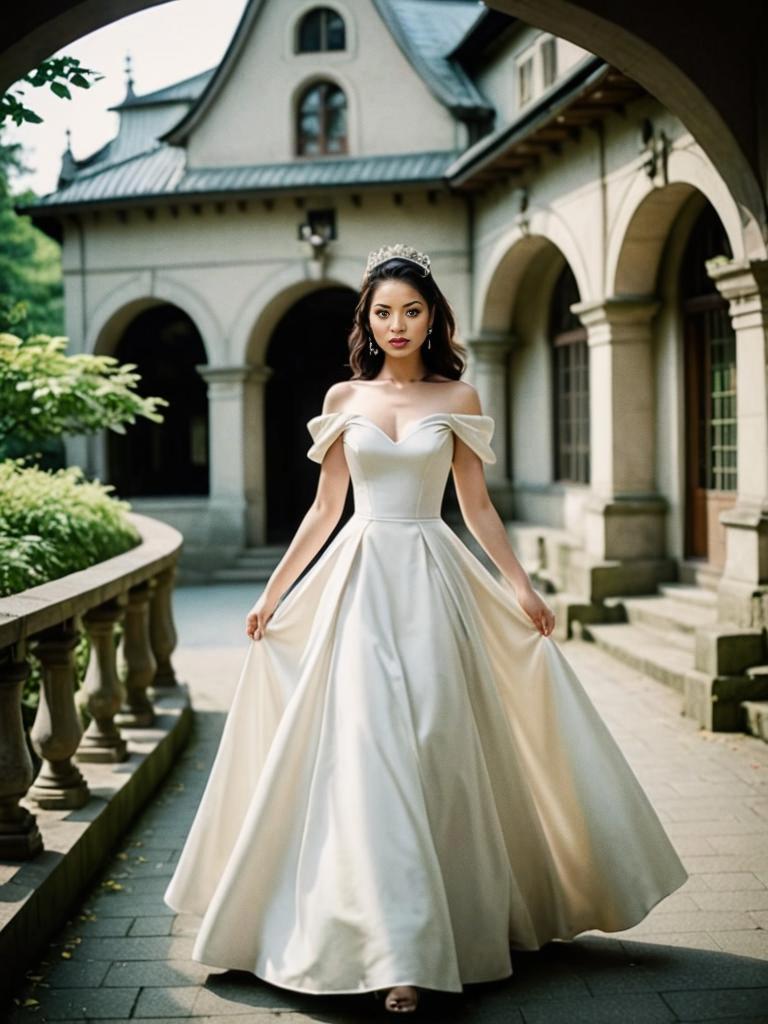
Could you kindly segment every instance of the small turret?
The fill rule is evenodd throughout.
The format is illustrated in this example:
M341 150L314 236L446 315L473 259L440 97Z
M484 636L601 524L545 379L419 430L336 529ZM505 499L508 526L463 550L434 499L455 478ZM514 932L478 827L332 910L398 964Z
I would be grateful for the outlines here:
M74 179L77 169L77 164L72 152L71 145L71 132L69 128L66 131L66 148L62 156L61 166L58 179L58 188L62 188L68 184Z

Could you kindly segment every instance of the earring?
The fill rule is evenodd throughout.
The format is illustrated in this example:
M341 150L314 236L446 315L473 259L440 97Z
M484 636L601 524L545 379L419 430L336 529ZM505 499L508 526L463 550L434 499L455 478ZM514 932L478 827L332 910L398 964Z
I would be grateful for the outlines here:
M431 341L432 327L430 326L427 333L427 349L431 349Z
M369 331L369 352L371 355L375 355L379 353L379 348L374 345L372 336Z

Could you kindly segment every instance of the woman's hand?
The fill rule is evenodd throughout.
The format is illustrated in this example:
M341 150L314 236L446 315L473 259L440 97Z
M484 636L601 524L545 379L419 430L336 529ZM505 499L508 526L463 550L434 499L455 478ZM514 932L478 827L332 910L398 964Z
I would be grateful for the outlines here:
M269 598L265 591L261 596L249 612L246 618L246 632L249 638L253 640L260 640L264 634L267 624L274 613L275 607L277 602Z
M537 592L532 587L526 587L516 592L517 599L521 607L537 628L542 635L547 636L553 631L555 623L555 617L553 612Z

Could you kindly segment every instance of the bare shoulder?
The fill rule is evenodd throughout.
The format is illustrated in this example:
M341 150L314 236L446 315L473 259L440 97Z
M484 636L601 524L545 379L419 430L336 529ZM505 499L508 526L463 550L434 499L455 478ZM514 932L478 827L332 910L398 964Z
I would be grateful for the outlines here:
M457 413L477 415L482 413L482 409L479 396L475 387L467 382L463 381L454 381L454 386L451 390L451 399L454 406L452 411Z
M352 386L350 381L340 381L333 384L327 389L323 402L322 411L324 414L342 411L348 403L352 393Z

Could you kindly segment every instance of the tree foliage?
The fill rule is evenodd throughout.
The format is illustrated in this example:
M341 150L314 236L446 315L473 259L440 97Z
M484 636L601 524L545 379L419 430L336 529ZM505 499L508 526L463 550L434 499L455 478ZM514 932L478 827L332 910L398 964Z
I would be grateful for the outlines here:
M120 364L113 356L66 353L68 338L39 335L23 340L11 334L0 334L0 455L11 439L34 442L69 434L92 433L104 427L125 434L125 423L134 424L138 415L156 422L164 421L157 408L169 405L162 397L142 397L134 390L140 378L133 363Z
M130 549L140 543L140 534L125 515L130 504L111 496L112 486L86 480L81 468L71 467L52 473L24 465L22 459L8 459L0 463L0 596L7 596L85 568Z
M14 204L33 200L34 196L31 192L14 198L9 183L10 172L22 169L19 145L4 145L0 139L0 331L23 329L25 333L47 333L58 336L64 331L60 246L33 225L30 218L16 213Z

